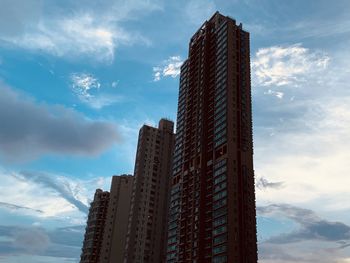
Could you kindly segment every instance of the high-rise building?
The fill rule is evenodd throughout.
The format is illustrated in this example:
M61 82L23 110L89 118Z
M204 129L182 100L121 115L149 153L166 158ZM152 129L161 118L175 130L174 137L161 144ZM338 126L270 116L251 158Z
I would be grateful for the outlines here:
M253 162L252 122L250 75L249 33L243 30L241 24L237 26L234 19L224 16L217 12L199 28L190 41L188 58L181 67L175 148L173 163L171 198L169 216L167 248L167 263L257 263L255 196Z
M129 220L124 263L164 263L165 257L167 226L167 220L169 197L170 180L172 160L174 141L173 122L165 119L161 119L158 128L156 128L145 125L141 128L139 134L135 166L133 192L131 202L131 208Z
M97 189L94 196L94 199L90 206L85 235L83 245L80 263L99 263L99 259L101 251L101 249L103 234L106 218L108 205L110 196L109 192L105 192L100 189Z
M123 262L123 258L125 245L126 235L128 223L128 218L130 210L130 204L132 192L134 176L128 175L122 175L120 176L113 176L110 191L110 198L105 222L104 231L99 263L112 263Z

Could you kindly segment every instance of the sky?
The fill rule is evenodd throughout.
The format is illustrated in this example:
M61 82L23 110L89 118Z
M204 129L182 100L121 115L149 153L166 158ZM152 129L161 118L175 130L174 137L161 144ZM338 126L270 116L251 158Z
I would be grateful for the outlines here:
M81 247L89 204L97 187L109 191L111 175L132 174L133 170L138 131L143 124L156 125L161 117L166 117L176 121L176 113L180 66L187 56L189 39L206 20L217 10L236 19L251 36L251 74L252 86L254 147L259 259L259 263L350 263L350 85L350 2L345 0L328 1L322 0L218 0L214 1L200 0L174 1L166 0L0 0L0 262L52 263L79 262Z

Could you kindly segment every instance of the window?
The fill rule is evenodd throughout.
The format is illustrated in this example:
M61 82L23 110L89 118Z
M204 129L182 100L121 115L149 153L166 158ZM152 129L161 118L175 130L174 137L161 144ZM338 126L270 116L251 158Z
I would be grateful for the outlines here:
M227 231L227 229L226 225L222 225L224 226L221 226L213 230L213 235L218 235L223 233Z
M213 221L213 227L214 227L227 223L227 217L225 216L218 218Z
M225 190L223 191L222 191L218 193L213 196L213 200L216 201L224 197L226 197L227 193L227 191Z
M227 236L225 235L220 235L222 236L215 237L213 241L213 243L214 245L223 243L227 241Z
M225 252L226 252L226 245L220 245L222 246L214 247L213 249L213 253L214 255L219 254Z
M215 141L215 147L216 147L226 142L226 137L223 137L221 138L217 141Z
M227 204L227 200L226 199L222 199L213 204L213 208L214 210L226 205Z
M226 166L222 166L224 167L220 167L219 169L215 169L215 170L213 174L214 178L215 177L224 173L224 171L225 173L227 169Z
M214 256L213 259L213 261L211 262L216 263L227 263L227 256Z
M214 179L214 185L218 184L226 180L226 174L223 174L219 176Z
M218 192L224 189L226 189L226 182L224 182L220 184L215 186L214 191L214 193Z
M223 216L224 214L225 216L227 212L226 207L222 207L222 208L215 210L212 215L214 217L212 218L217 218Z

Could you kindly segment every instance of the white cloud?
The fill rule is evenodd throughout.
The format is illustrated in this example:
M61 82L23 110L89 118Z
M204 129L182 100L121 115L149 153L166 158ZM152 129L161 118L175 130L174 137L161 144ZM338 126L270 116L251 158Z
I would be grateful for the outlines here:
M322 203L321 210L333 211L350 209L348 202L341 201L350 198L348 187L350 180L347 175L349 170L347 164L350 157L350 112L348 108L350 104L350 97L340 99L320 100L318 103L310 101L302 103L308 103L313 110L305 113L302 119L286 121L291 130L282 130L278 128L273 139L263 138L256 138L255 142L256 170L263 175L268 175L270 180L286 182L283 189L277 191L257 192L257 201L262 202L272 202L277 199L282 202L301 204L306 203L310 206Z
M119 81L113 81L111 84L112 89L113 88L116 88L118 85Z
M305 83L300 83L299 89L287 89L293 99L287 101L283 104L271 101L269 105L263 105L271 109L260 116L266 124L259 124L255 129L255 168L258 174L268 177L270 181L284 182L284 188L268 191L257 191L257 201L262 204L268 204L275 200L314 209L323 214L329 216L335 220L342 220L350 225L349 219L344 217L344 213L350 209L348 202L343 202L350 199L348 188L350 182L348 174L349 168L347 164L350 157L350 113L348 105L350 105L350 95L348 89L349 77L348 70L349 66L348 55L333 56L327 71L320 71ZM265 136L264 129L269 132L273 131L274 137ZM284 123L277 123L278 118L284 118ZM257 116L262 113L256 112Z
M38 217L67 216L71 216L72 214L76 214L77 210L76 208L63 198L59 196L54 192L50 189L44 188L41 185L28 180L23 180L14 173L13 172L1 171L0 175L2 183L0 187L2 194L2 199L4 202L13 203L20 206L30 207L32 209L39 210L43 212L37 214ZM16 184L16 191L13 191L12 186Z
M180 73L181 66L183 63L183 61L180 56L172 56L165 60L164 60L160 66L153 67L153 73L154 81L159 81L162 77L166 77L170 76L174 78L178 76Z
M71 86L74 93L79 99L82 102L95 109L100 109L104 107L121 101L122 97L111 94L105 94L100 92L101 84L98 79L91 74L83 73L73 73L70 77L71 82ZM117 82L113 82L111 86L116 88Z
M21 35L13 36L8 36L2 39L17 46L23 48L36 51L43 51L56 56L69 56L84 55L100 61L112 61L114 58L114 53L115 49L119 43L128 43L132 42L132 37L121 29L103 22L96 17L88 14L84 14L71 17L49 21L42 21L34 28Z
M284 97L284 93L279 91L274 91L270 89L268 91L264 92L264 94L276 96L277 98L282 99Z
M308 70L304 77L306 82L297 80L298 87L293 86L297 83L293 81L283 87L284 96L289 99L282 102L271 99L263 93L273 93L274 87L270 88L272 92L265 92L261 90L255 94L255 109L254 146L255 168L257 175L266 177L270 182L283 182L283 187L275 189L257 189L256 198L259 205L271 204L278 201L315 210L319 215L333 221L340 221L350 225L350 221L347 215L350 209L349 201L350 197L347 185L350 185L349 174L350 144L350 95L348 87L349 80L349 52L333 52L330 60L327 54L327 70L322 70L323 66ZM306 251L299 247L295 247L293 251L299 251L300 257L307 259L312 250ZM291 245L279 249L288 251ZM319 262L314 258L310 258L310 262ZM275 247L269 247L268 253L274 249ZM275 262L271 257L272 261L266 260L262 262ZM271 132L275 136L268 136ZM283 122L278 121L282 118Z
M62 175L37 172L19 172L6 170L0 167L0 177L1 183L0 188L3 203L13 204L13 206L23 207L27 209L8 209L9 212L24 215L29 215L44 219L55 217L63 219L67 222L85 224L85 216L96 187L106 187L105 179L99 177L92 179L83 180L72 178ZM13 191L13 185L16 185L16 191Z
M72 3L66 3L66 6L62 6L58 3L51 5L43 5L40 0L31 0L29 4L16 1L5 1L0 12L0 23L8 26L0 26L0 41L5 44L37 52L42 52L69 59L76 58L82 56L95 60L103 62L112 62L114 58L116 49L119 45L144 44L149 44L149 40L144 37L138 32L132 32L124 30L120 23L128 19L136 19L139 12L148 13L159 9L158 4L135 0L127 3L113 2L107 1L97 6L93 1L84 3L80 7Z
M101 85L100 83L93 75L89 74L81 73L83 74L74 73L71 75L72 87L75 93L83 100L89 99L92 95L89 92L89 90L94 89L99 89Z
M284 86L293 84L296 85L300 82L303 82L315 73L322 71L327 68L330 59L328 55L320 51L312 51L309 49L304 47L300 44L294 44L296 45L284 46L274 46L266 48L262 48L257 51L252 61L252 67L253 81L256 85L269 86L273 85L280 86Z

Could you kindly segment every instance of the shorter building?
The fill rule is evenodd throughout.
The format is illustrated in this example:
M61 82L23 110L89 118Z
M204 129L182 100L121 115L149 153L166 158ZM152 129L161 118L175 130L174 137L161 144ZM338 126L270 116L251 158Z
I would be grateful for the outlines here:
M164 263L167 228L167 219L169 200L170 177L174 144L174 122L162 118L159 122L158 128L145 125L140 129L135 164L134 180L133 191L131 199L131 207L129 217L129 222L126 240L125 253L124 263Z
M102 191L101 189L97 189L95 193L93 202L91 204L88 217L87 224L83 245L80 263L95 263L99 262L99 260L101 249L101 245L105 224L108 206L110 197L110 193L106 191Z
M132 193L134 177L130 175L122 175L120 176L113 176L110 192L110 198L104 230L100 259L99 263L115 263L123 261L125 242L127 231L130 203Z

